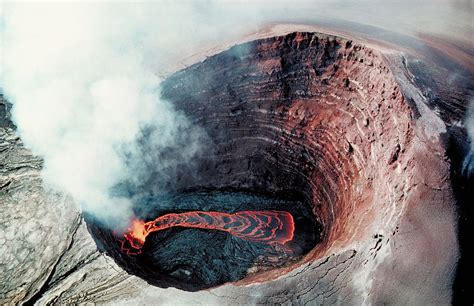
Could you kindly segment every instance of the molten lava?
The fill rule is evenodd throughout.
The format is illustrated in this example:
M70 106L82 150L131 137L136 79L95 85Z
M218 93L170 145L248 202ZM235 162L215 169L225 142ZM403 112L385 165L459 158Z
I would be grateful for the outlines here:
M121 247L124 252L128 254L140 254L146 238L150 233L167 229L173 227L183 227L224 231L236 237L256 242L260 242L270 244L284 244L293 239L294 231L295 227L293 218L290 213L283 211L243 211L232 214L217 212L192 211L183 213L172 213L161 216L152 221L146 222L136 219L132 221L130 226L123 234L124 239Z

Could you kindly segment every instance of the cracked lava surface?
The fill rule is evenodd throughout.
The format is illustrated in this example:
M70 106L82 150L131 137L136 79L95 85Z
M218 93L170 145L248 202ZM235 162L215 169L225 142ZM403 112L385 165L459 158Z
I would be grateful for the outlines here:
M167 214L159 217L154 220L147 222L138 219L132 220L131 224L122 235L123 235L121 250L129 254L139 254L149 234L156 231L165 230L172 227L182 227L223 231L242 239L270 244L276 243L283 244L293 239L294 227L293 217L290 213L282 211L244 211L231 214L216 212L192 211L193 212Z

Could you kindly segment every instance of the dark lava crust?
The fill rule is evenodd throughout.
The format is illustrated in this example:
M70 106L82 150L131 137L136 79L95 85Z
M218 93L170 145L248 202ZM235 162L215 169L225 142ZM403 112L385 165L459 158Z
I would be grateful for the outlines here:
M260 195L234 191L192 191L151 197L143 200L136 212L137 216L147 221L170 212L181 212L197 210L206 211L220 211L230 213L246 210L284 210L291 213L295 221L295 234L294 239L283 246L274 246L262 243L253 242L234 237L225 232L184 228L174 228L152 233L147 239L140 255L126 255L120 248L119 242L109 229L101 227L94 222L89 215L85 217L100 249L115 259L117 263L127 271L142 278L151 284L161 287L173 286L184 290L193 291L209 288L228 282L240 280L248 274L283 266L298 259L314 247L319 240L320 230L314 220L310 207L295 199L286 199L282 196Z

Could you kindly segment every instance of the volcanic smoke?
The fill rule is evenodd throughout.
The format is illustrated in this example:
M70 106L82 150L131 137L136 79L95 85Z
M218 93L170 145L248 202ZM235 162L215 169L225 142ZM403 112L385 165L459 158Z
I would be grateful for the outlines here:
M121 248L123 252L132 255L140 254L146 238L150 233L167 229L173 227L183 227L224 231L236 237L255 242L259 242L269 244L284 244L293 239L294 231L295 227L293 217L290 213L283 211L243 211L231 214L220 212L191 211L183 213L172 213L161 216L152 221L147 222L137 219L133 220L130 225L123 234L124 240L121 240Z

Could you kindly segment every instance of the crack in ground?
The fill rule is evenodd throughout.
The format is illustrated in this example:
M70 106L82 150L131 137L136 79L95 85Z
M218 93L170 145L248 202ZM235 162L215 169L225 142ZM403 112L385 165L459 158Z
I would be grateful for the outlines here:
M62 260L65 255L71 249L74 242L74 238L77 232L82 221L79 217L79 221L72 232L71 239L68 245L61 255L59 256L57 260L54 264L47 277L43 284L37 292L27 300L24 303L24 305L33 305L51 288L50 283L50 282L54 276L57 268L59 264Z

